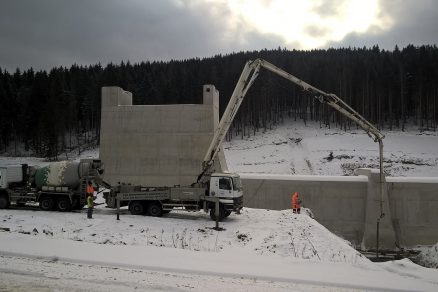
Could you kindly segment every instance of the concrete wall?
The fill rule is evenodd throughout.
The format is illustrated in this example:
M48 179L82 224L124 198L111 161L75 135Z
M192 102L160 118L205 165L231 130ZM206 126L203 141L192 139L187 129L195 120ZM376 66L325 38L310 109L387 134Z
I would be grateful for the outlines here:
M355 246L365 249L374 249L376 245L376 225L380 212L380 200L378 172L371 170L363 170L361 175L353 177L297 176L277 175L241 175L245 194L244 203L246 207L280 210L291 208L291 195L297 190L302 196L304 206L310 208L315 215L315 219L336 234L352 242ZM438 179L421 179L387 178L384 195L384 216L380 221L380 248L395 249L395 242L401 246L408 247L419 244L428 245L438 243Z
M391 210L393 224L399 241L408 246L412 246L418 244L433 244L438 242L438 178L387 178L389 198L389 206Z
M203 104L165 105L132 105L132 94L117 87L102 87L102 104L100 150L100 158L105 164L105 180L112 184L121 182L151 186L188 185L194 182L201 169L202 160L212 138L219 119L219 94L212 84L203 87ZM219 162L216 166L216 170L227 169L222 150L219 156Z

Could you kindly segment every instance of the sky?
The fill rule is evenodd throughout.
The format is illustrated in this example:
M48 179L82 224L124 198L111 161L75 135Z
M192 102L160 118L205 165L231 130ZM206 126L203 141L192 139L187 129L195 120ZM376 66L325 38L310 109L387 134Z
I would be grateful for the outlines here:
M383 49L393 50L397 44L401 48L409 45L438 44L438 0L230 0L34 0L0 0L0 68L13 72L18 68L22 70L30 68L47 70L55 66L63 66L116 63L123 61L137 62L205 57L241 51L282 48L291 49L310 49L336 47L358 47L378 45Z

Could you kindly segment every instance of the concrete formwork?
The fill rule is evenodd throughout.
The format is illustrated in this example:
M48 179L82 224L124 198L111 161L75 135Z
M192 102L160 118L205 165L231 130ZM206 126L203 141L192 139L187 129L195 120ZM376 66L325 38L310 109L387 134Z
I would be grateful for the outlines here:
M146 186L161 186L188 185L194 182L201 171L202 160L208 148L219 120L219 94L213 85L204 85L203 104L165 105L132 105L132 94L117 87L102 87L102 104L100 150L100 158L105 164L105 180L114 185L119 182L138 184ZM217 170L226 170L226 164L222 150L218 158L219 163L215 166Z

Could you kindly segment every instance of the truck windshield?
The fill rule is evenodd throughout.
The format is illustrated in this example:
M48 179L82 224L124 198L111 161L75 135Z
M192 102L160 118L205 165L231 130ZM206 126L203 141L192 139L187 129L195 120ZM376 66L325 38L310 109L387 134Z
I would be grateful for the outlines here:
M240 191L241 191L242 187L240 177L234 177L232 178L233 184L233 186L235 190Z

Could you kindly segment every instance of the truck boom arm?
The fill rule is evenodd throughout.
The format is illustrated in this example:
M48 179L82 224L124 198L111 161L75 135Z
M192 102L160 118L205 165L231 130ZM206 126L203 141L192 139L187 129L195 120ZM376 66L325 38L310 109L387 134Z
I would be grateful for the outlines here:
M379 143L381 153L383 150L382 138L384 138L383 134L369 122L341 99L332 93L327 93L311 85L268 62L262 59L257 59L253 61L251 60L246 63L234 90L209 147L203 161L202 172L198 177L197 182L199 182L206 172L209 170L215 159L222 143L247 92L257 77L260 69L262 67L286 79L299 86L305 91L309 92L319 101L330 106L335 109L346 117L358 124L374 141Z

